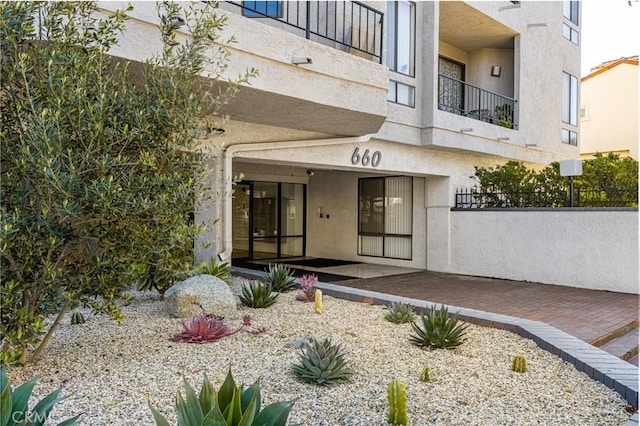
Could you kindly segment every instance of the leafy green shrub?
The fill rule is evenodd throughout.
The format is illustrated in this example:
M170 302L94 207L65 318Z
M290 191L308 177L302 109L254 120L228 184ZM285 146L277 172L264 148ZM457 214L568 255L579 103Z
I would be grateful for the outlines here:
M32 409L29 409L28 404L33 389L37 381L36 377L12 389L5 370L5 366L0 366L0 426L25 425L29 425L40 426L44 424L55 404L65 399L67 397L60 397L61 386L39 401ZM79 415L68 419L58 424L58 426L70 426L75 425L80 416Z
M389 407L387 422L392 425L402 425L406 426L408 423L406 402L407 404L406 387L404 383L397 379L393 379L387 386L387 396Z
M421 316L422 328L415 322L411 324L413 329L416 334L409 337L410 342L415 345L421 347L426 347L432 349L439 348L452 349L457 347L465 341L464 336L469 324L459 324L458 313L450 317L447 309L444 305L438 310L434 304L427 312L425 316L424 312Z
M259 378L253 385L246 389L235 384L230 367L225 380L217 392L205 374L200 393L198 395L185 379L185 397L178 393L176 401L177 426L188 426L211 425L224 426L228 425L285 426L294 402L287 401L272 403L261 410L261 395ZM149 403L150 408L157 426L169 426L167 419Z
M271 287L275 292L287 292L293 290L296 286L295 279L292 274L290 268L284 265L278 264L274 265L269 265L268 269L265 273L264 279Z
M389 307L388 305L387 311L384 317L386 320L396 324L408 323L413 321L415 316L414 308L410 305L399 302L393 302Z
M515 356L512 362L511 369L512 371L520 373L524 373L527 372L527 363L525 357L522 355L518 355L516 356Z
M239 297L241 302L247 307L258 308L265 308L274 304L279 294L279 293L273 291L270 285L257 280L253 280L242 286L241 293Z
M304 382L317 384L323 386L333 386L345 381L349 381L354 372L348 365L341 350L341 344L333 345L330 339L325 338L321 341L314 337L310 341L305 343L300 354L300 363L293 366L293 372L296 377Z

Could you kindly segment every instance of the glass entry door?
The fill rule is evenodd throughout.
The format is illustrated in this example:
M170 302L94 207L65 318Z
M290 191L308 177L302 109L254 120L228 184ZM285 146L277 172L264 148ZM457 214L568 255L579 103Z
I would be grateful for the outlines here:
M233 200L233 258L258 259L305 256L306 185L302 184L252 181L237 184Z

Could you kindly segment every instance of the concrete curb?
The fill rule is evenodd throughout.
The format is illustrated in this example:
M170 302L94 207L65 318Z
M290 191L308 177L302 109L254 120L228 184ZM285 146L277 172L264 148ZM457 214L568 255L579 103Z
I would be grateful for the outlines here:
M483 326L508 330L526 338L531 339L540 347L574 365L578 371L584 372L591 378L616 391L631 406L638 407L638 391L639 371L637 367L546 323L472 309L447 305L450 312L458 312L461 320ZM389 294L341 286L335 284L318 282L316 287L322 289L324 294L361 303L384 305L400 301L422 310L438 303L422 300L396 296ZM233 267L234 274L258 280L264 276L263 272ZM637 426L639 417L636 412L624 426Z

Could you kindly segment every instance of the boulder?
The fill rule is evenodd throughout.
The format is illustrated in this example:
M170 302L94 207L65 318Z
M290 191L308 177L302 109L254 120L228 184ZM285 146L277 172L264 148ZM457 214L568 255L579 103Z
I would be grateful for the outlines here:
M201 308L193 303L199 303L204 309L207 314L213 314L227 317L237 311L237 305L235 297L226 282L214 276L205 274L194 276L184 281L176 283L167 290L164 294L165 307L168 313L173 317L184 318L202 313Z

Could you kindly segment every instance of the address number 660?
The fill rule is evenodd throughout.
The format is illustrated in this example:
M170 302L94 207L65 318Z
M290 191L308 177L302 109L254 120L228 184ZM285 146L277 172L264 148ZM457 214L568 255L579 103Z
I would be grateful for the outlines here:
M361 155L359 151L359 147L355 147L354 151L351 158L351 162L355 165L360 164L365 167L371 165L372 167L376 167L380 164L381 158L381 151L374 151L371 155L369 149L366 149Z

